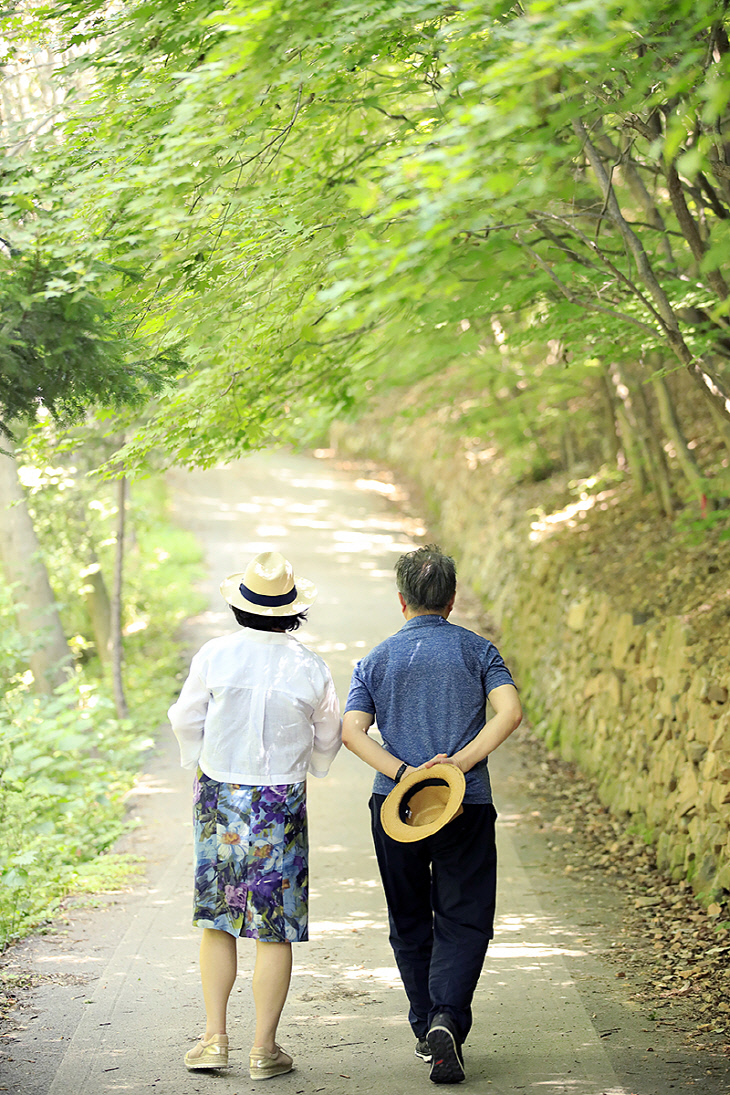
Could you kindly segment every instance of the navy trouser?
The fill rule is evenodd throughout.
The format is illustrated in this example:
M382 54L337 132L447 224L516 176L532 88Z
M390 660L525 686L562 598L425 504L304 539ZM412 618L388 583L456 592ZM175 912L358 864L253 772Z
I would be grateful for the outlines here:
M405 844L392 839L381 829L380 810L385 796L373 794L370 801L374 843L389 912L390 940L410 1004L409 1020L417 1038L424 1038L435 1014L444 1011L451 1013L463 1042L472 1024L471 1003L493 932L496 886L495 808L488 804L464 804L463 813L436 833L420 841Z

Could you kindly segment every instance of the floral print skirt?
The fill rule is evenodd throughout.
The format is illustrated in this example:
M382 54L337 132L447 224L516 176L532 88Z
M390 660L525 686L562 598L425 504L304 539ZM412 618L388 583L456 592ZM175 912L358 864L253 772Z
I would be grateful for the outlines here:
M256 786L221 783L207 776L198 768L194 786L195 883L193 923L198 926L223 930L235 936L244 936L267 942L299 942L308 940L308 845L305 782L276 786Z

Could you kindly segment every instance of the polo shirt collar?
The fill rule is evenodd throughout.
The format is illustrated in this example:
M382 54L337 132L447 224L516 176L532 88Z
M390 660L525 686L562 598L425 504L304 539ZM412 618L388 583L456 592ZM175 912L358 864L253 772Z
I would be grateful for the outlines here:
M407 621L403 626L402 630L417 627L440 626L449 622L443 616L436 614L422 614L414 617Z

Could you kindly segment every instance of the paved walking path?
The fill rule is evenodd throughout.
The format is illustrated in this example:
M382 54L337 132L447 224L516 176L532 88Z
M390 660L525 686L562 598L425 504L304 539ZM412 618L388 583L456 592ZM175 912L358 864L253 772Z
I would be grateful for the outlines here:
M132 806L141 822L129 845L149 859L148 877L129 895L112 898L105 909L79 912L70 927L25 945L24 958L49 975L0 1067L0 1090L25 1095L92 1095L151 1092L161 1095L240 1095L258 1087L248 1078L247 1055L252 1029L251 975L253 943L241 942L239 976L229 1009L233 1066L226 1074L186 1073L181 1057L199 1034L203 1017L197 970L198 931L190 926L191 859L190 774L179 769L176 746L163 727L160 753L151 763ZM465 1048L467 1082L461 1090L498 1095L662 1095L693 1090L712 1095L728 1090L721 1078L702 1076L697 1063L632 1007L630 989L603 960L618 897L607 888L584 891L549 864L545 844L529 820L530 802L524 769L508 742L491 761L499 813L500 879L497 930L476 998L474 1028ZM225 469L172 475L176 518L198 535L206 553L205 610L187 623L190 649L231 626L217 583L258 551L277 547L321 590L302 639L327 658L344 701L353 660L401 624L391 570L397 555L413 545L414 522L401 515L379 486L325 460L277 453L260 455ZM415 1058L404 998L389 946L384 906L369 836L367 802L372 773L344 751L326 780L310 780L311 943L295 946L295 971L279 1039L295 1059L296 1071L271 1081L270 1090L290 1095L392 1092L404 1095L431 1090L427 1066Z

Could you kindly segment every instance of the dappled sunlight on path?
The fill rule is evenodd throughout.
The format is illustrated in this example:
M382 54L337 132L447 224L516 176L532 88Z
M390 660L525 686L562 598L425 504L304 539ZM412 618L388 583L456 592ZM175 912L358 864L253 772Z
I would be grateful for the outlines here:
M37 962L55 970L74 969L88 982L68 1002L75 1015L72 1031L51 1039L50 1011L43 1012L43 1032L27 1035L24 1052L43 1046L47 1083L29 1070L17 1095L104 1095L111 1092L241 1095L250 1089L246 1055L252 1031L251 981L254 946L241 940L238 978L231 1001L231 1070L220 1075L187 1074L181 1056L199 1035L203 1014L197 963L199 932L190 926L192 837L189 773L181 771L168 727L161 727L159 749L129 799L140 826L127 837L124 850L147 857L148 875L131 891L69 928L68 938L38 943ZM673 1065L673 1045L649 1040L601 961L595 931L584 925L601 921L605 898L568 889L545 871L544 850L531 836L529 794L508 742L492 761L499 818L500 883L496 931L474 1003L474 1026L465 1046L468 1090L484 1095L670 1095L693 1089L694 1077ZM418 521L395 509L396 488L371 473L281 451L204 472L171 472L175 516L199 538L206 555L199 590L206 604L186 623L185 640L191 652L207 639L236 626L217 589L223 577L241 570L254 552L276 549L290 557L296 572L316 583L320 595L299 638L327 658L343 701L354 661L402 623L393 583L393 562L422 532ZM370 837L367 803L373 776L357 759L343 751L326 780L309 780L311 904L309 944L296 945L291 989L279 1038L295 1059L295 1071L276 1080L276 1091L289 1095L411 1095L429 1089L428 1067L415 1058L405 998L388 940L388 923ZM702 1095L720 1095L720 1087L704 1087Z

